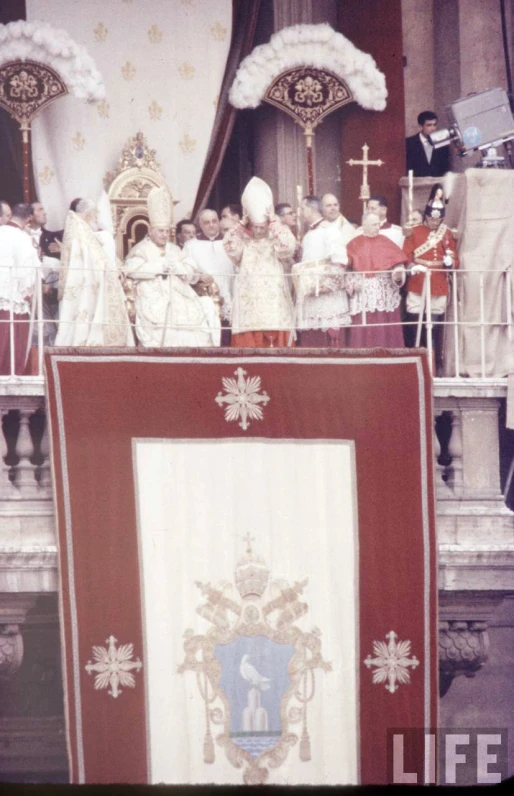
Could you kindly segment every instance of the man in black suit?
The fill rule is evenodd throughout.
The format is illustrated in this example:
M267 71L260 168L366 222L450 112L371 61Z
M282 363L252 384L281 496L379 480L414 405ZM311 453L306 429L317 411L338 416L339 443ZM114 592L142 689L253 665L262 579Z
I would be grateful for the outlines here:
M434 149L429 136L437 130L437 115L432 111L424 111L418 115L417 121L421 131L417 134L406 138L406 168L407 174L411 169L416 177L441 177L449 170L449 146Z

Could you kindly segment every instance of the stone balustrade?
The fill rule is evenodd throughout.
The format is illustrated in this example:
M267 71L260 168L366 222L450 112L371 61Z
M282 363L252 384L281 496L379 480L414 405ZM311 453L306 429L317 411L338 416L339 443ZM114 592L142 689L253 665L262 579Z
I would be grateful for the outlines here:
M474 676L486 662L488 643L487 629L504 594L514 591L514 513L507 508L500 488L498 411L507 389L506 380L436 379L434 391L434 456L441 605L440 621L441 685L445 692L458 674ZM36 382L19 386L19 393L0 394L0 410L2 422L0 466L0 675L11 675L21 664L23 653L22 633L24 617L39 596L57 593L57 555L48 436L42 383Z

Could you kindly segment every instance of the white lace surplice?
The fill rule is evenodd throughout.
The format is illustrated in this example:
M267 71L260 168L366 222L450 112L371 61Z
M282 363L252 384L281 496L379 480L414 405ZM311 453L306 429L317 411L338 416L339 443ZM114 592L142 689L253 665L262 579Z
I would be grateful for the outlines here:
M355 315L363 311L363 306L366 312L373 312L377 311L394 312L400 305L401 300L400 287L393 282L390 271L365 277L361 274L354 273L347 275L348 287L354 287L363 284L362 290L354 292L350 300L350 315Z

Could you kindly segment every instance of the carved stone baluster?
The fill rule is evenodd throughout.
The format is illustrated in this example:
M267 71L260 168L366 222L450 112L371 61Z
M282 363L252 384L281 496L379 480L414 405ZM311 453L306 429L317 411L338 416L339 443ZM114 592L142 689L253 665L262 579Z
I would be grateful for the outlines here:
M40 490L49 496L51 496L51 472L49 452L49 443L47 418L45 415L43 433L40 444L40 453L43 461L40 466L40 477L39 484Z
M8 448L7 441L4 434L3 427L3 417L7 415L10 410L2 407L0 414L0 500L18 499L20 496L19 490L15 487L10 478L11 467L5 461L8 454Z
M462 424L461 411L458 407L452 410L452 422L451 435L448 448L452 461L449 471L450 475L449 484L455 496L460 498L463 494L463 455Z
M15 483L20 492L22 499L34 499L39 497L39 486L36 479L36 466L32 464L30 460L34 452L34 448L29 425L33 409L25 408L20 408L20 427L16 447L16 452L19 457L19 462L15 469L16 477Z

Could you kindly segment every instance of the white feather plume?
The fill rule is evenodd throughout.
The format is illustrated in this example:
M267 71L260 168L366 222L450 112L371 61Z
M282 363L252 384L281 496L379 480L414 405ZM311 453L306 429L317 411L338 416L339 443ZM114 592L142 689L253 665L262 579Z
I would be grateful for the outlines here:
M38 22L27 22L20 20L0 26L0 66L12 61L34 60L51 68L57 72L67 87L70 93L89 102L97 102L105 98L105 87L102 76L85 48L74 41L64 30L55 28L46 23Z
M272 36L269 43L257 46L241 63L230 90L229 99L235 108L255 108L260 104L269 86L277 76L288 69L304 66L330 70L346 82L358 104L367 109L381 111L386 107L387 90L384 74L379 71L373 58L357 48L341 34L336 32L326 23L315 25L297 25L282 29Z

